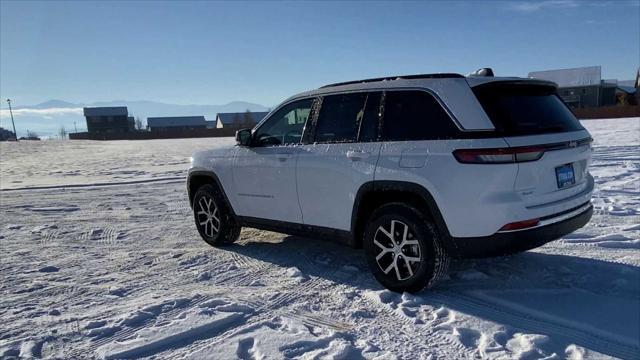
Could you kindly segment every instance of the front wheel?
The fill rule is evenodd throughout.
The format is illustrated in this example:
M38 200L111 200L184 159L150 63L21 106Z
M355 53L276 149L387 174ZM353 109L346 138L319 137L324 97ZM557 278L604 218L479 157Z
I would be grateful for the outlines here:
M388 289L398 292L417 292L426 287L432 287L445 275L448 268L449 258L442 247L440 237L436 228L420 211L413 207L402 203L391 203L378 208L372 215L365 231L364 240L364 248L367 261L371 270L378 281Z
M193 208L196 226L203 240L212 246L217 246L232 243L239 238L241 228L234 217L218 189L211 185L207 184L199 188L195 194L193 200Z

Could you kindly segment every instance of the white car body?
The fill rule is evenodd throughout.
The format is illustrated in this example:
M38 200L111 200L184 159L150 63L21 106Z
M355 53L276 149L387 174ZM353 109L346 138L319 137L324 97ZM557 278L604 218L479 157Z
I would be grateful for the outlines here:
M453 240L447 245L448 251L464 256L493 255L495 251L484 252L477 250L491 245L493 237L545 228L554 233L545 237L544 243L582 226L591 216L590 200L595 182L587 171L591 158L590 135L585 129L520 136L486 136L496 130L494 124L473 92L475 87L498 82L548 86L549 83L516 78L472 77L430 77L357 82L325 87L293 96L274 110L253 129L254 134L281 108L300 99L317 99L336 94L350 94L362 92L386 92L415 90L427 92L438 101L463 137L452 139L406 141L335 142L323 143L305 141L306 132L297 144L266 146L236 146L226 149L194 153L190 176L212 176L221 188L235 214L243 224L286 232L290 227L296 233L310 233L316 230L343 235L357 246L360 236L357 215L361 213L359 198L364 189L383 188L388 185L395 189L395 184L411 184L411 190L417 189L416 196L424 196L441 231ZM468 164L460 162L453 154L458 149L499 149L536 147L541 145L548 146L539 160L525 162ZM556 168L570 163L576 178L573 185L559 188ZM522 229L504 230L505 225L537 218L538 223ZM561 229L549 227L554 224L565 223L577 217L581 220ZM305 124L305 132L310 131L309 123L314 120L310 115ZM462 246L474 248L467 252ZM508 242L519 241L510 237Z

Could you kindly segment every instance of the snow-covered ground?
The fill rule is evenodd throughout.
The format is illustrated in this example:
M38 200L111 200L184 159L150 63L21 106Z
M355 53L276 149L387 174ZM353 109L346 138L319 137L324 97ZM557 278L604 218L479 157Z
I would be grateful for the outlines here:
M538 358L640 358L640 118L583 121L595 139L592 172L596 178L595 215L586 228L536 250L510 257L452 263L450 278L435 289L415 295L393 293L383 289L370 275L361 252L335 243L245 229L238 244L215 250L201 241L195 229L186 196L183 176L192 150L232 143L233 139L192 139L118 142L60 141L0 143L0 257L1 261L0 358L138 358L276 359L281 358L393 359Z
M184 179L185 169L188 165L191 154L195 151L217 146L235 144L234 138L193 138L144 141L93 141L85 140L63 141L58 140L36 141L23 141L16 143L0 142L0 189L12 189L28 187L42 187L66 185L82 185L132 181L165 180Z

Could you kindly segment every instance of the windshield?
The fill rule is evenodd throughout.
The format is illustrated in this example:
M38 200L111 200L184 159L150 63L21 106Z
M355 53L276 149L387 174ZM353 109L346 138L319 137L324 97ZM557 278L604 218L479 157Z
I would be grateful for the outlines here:
M554 87L538 85L506 83L493 83L475 87L473 91L498 132L505 136L513 136L575 131L584 129L574 115L557 95Z

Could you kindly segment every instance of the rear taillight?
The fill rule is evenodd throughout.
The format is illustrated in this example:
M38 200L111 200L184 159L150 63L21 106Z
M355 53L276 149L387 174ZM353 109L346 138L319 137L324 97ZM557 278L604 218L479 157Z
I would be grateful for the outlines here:
M527 220L510 223L503 226L499 231L509 231L520 230L529 228L534 227L538 225L540 221L539 219L529 219L531 220Z
M462 149L456 150L452 153L460 163L481 164L494 164L513 163L533 161L540 159L543 156L545 149L541 147L527 147L500 148L478 149Z

